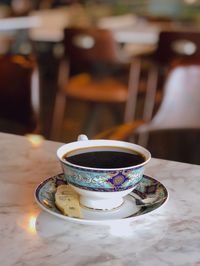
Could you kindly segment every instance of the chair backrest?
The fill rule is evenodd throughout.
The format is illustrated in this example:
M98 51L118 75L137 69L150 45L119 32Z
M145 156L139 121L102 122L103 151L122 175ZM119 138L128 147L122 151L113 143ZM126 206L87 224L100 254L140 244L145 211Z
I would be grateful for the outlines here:
M68 58L72 66L78 67L83 66L84 68L89 67L97 63L114 63L119 62L120 58L119 59L119 54L120 48L114 38L112 32L106 29L94 28L66 28L64 31L64 44L65 54Z
M176 58L191 58L195 59L199 58L200 60L200 32L198 31L185 31L182 30L178 31L162 31L159 36L159 39L157 49L155 53L155 58L158 62L163 63L167 63Z
M191 163L200 164L199 154L200 144L199 139L200 141L200 62L195 63L173 66L166 78L163 97L161 104L153 118L150 122L143 125L136 130L137 134L135 135L133 140L137 139L137 143L149 149L153 157Z
M199 64L193 64L179 65L175 67L170 71L166 80L162 102L156 114L150 123L152 127L161 128L189 128L196 127L200 128L200 61Z
M151 63L149 71L149 81L147 84L147 95L144 107L144 112L143 117L146 122L150 121L154 112L155 107L159 106L160 102L156 103L155 100L155 95L158 89L161 95L163 91L163 86L165 82L167 73L173 65L174 60L177 62L182 60L187 61L187 60L192 64L200 61L200 32L196 31L185 31L181 30L179 31L163 31L160 33L157 48L156 50L150 58Z
M170 70L166 78L164 89L163 98L161 103L156 113L150 122L146 123L137 129L138 134L139 132L139 144L146 146L147 144L149 132L153 130L176 129L183 129L200 128L200 67L200 63L192 63L188 64L188 62L181 65L179 61L179 64Z
M34 112L34 108L32 100L32 96L38 92L32 91L33 79L34 71L36 66L34 61L28 57L16 55L7 55L3 56L0 56L0 119L5 121L9 121L14 124L21 125L23 130L16 133L25 133L30 132L34 130L36 126L36 115ZM35 87L36 91L39 88ZM9 127L12 128L12 126Z

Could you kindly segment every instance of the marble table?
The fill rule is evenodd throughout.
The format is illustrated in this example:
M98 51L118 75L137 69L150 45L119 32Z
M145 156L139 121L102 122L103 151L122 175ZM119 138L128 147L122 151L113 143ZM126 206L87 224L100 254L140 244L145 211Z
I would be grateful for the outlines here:
M0 248L0 266L23 266L28 265L37 266L52 265L84 266L107 266L111 265L122 266L136 265L161 266L174 265L189 266L200 265L200 166L156 159L152 159L146 170L146 174L150 175L163 183L169 192L169 200L165 205L150 214L136 218L130 224L92 225L86 225L74 223L57 218L39 208L34 199L34 190L39 183L48 177L61 172L61 168L54 152L63 144L54 142L36 140L32 138L0 133L0 143L1 147L0 160Z

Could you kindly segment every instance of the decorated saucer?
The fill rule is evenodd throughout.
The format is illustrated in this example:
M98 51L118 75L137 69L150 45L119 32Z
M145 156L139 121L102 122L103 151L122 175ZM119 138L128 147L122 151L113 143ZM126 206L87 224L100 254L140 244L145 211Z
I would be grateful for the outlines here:
M141 182L137 186L131 193L124 197L124 201L122 205L117 208L110 210L104 210L106 211L92 209L82 206L81 205L81 210L82 218L76 218L63 215L59 209L55 205L55 195L57 187L62 184L66 184L63 178L63 174L59 174L49 178L39 184L35 191L35 197L36 201L41 208L46 211L53 215L66 220L86 224L105 224L111 222L122 220L132 220L137 217L151 212L157 209L163 205L167 201L168 197L168 192L165 186L154 178L144 175Z

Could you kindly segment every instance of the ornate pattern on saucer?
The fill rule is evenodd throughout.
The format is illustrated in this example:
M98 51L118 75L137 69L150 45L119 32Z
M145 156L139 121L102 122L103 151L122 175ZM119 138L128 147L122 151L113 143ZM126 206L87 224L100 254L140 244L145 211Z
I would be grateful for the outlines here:
M58 175L48 178L37 187L35 193L35 198L40 207L51 214L59 217L66 220L80 223L89 224L102 224L121 220L129 220L134 218L151 212L162 206L166 202L168 198L168 192L164 185L155 179L146 175L144 175L141 181L137 186L131 193L124 197L124 202L120 207L107 211L90 209L81 205L81 212L83 218L75 218L63 215L56 207L54 198L57 186L62 184L66 184L63 174L58 174Z

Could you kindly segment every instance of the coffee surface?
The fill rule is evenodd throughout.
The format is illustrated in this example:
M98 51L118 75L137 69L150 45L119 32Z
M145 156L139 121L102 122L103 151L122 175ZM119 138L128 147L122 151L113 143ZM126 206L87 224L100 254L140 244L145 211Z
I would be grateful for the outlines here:
M133 166L143 163L145 159L141 154L137 153L129 153L121 151L88 151L90 152L86 152L74 155L64 155L63 158L67 161L76 165L87 167L104 169L105 168L122 168L126 167Z

